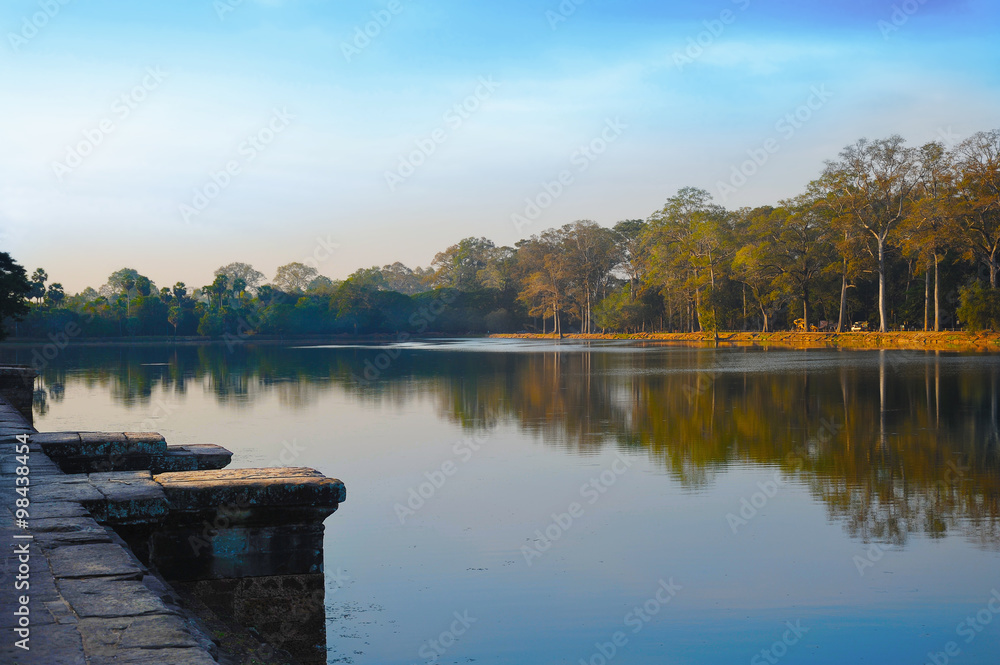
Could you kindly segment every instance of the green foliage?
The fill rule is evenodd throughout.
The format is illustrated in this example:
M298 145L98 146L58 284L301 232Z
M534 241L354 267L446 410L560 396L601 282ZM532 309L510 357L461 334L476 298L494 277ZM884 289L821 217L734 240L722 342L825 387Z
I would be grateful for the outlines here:
M957 311L957 315L966 328L973 331L989 330L994 331L1000 330L1000 290L990 288L977 281L960 289L960 304Z
M7 318L18 320L28 313L29 309L25 301L33 292L33 288L27 277L26 272L22 266L15 262L8 253L0 252L0 323ZM0 324L0 339L4 338L6 334L4 327Z
M198 323L197 329L197 333L202 336L217 337L222 335L225 331L225 318L219 311L208 311L203 315Z
M642 300L634 298L629 285L625 285L613 291L596 306L594 314L597 326L602 329L630 332L638 331L649 317L650 306Z
M191 293L183 282L162 290L132 267L115 271L101 289L69 296L39 268L28 281L21 266L2 272L7 295L0 293L0 313L24 317L16 331L23 336L44 336L66 311L80 318L83 336L264 334L269 335L463 334L527 329L541 331L615 331L778 330L792 325L867 321L883 327L929 323L953 328L957 316L971 328L998 328L996 288L1000 287L1000 131L977 133L951 149L934 142L912 149L898 136L848 145L800 195L772 206L725 210L702 188L682 187L646 220L626 219L609 228L586 219L563 225L500 248L484 237L467 237L436 255L430 267L411 269L399 262L358 270L342 281L333 281L302 262L280 266L271 284L262 284L263 275L247 263L231 263L216 270L213 282ZM964 288L959 311L955 287L973 278L990 284ZM930 274L941 305L932 315L928 296Z

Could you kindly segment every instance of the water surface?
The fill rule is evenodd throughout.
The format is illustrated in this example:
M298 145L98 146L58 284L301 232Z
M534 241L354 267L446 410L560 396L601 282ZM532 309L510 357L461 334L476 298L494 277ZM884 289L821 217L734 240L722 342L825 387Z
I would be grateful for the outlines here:
M172 443L216 443L234 450L233 467L277 465L309 466L346 481L349 500L326 523L330 663L424 663L589 663L928 663L952 650L949 662L996 664L999 656L1000 582L1000 357L897 351L709 349L618 343L575 344L514 340L452 340L398 345L68 348L45 368L36 400L36 426L41 430L158 430ZM2 360L27 362L29 353L6 350Z

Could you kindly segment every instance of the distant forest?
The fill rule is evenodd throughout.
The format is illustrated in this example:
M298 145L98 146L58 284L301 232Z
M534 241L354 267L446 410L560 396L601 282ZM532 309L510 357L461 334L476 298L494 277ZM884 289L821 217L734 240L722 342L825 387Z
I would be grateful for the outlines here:
M875 330L1000 329L1000 130L978 133L951 148L937 141L910 148L900 136L855 142L830 161L803 194L771 206L726 210L703 189L683 188L646 219L622 220L610 228L583 220L539 233L510 246L497 246L486 238L469 237L437 254L429 267L412 269L400 263L360 269L342 281L333 281L300 262L282 266L271 281L247 263L234 263L218 268L214 282L194 289L181 282L160 288L134 268L117 269L100 288L69 295L40 268L29 275L9 258L1 270L7 300L5 330L16 337L42 338L67 332L87 337L469 333L506 332L671 332L761 330L847 330L854 326ZM735 169L733 180L719 186L731 190L755 171L753 159Z

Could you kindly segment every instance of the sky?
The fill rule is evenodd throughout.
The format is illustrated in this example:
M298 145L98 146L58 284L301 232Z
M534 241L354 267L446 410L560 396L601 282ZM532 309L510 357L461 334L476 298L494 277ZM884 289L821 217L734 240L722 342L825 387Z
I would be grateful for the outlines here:
M467 236L483 236L503 245L582 218L610 226L619 220L647 218L683 186L703 187L728 209L773 203L800 193L844 147L860 139L901 135L915 146L934 139L951 145L976 132L1000 127L1000 6L995 0L716 0L695 3L666 0L187 0L5 0L0 6L0 245L30 271L41 266L70 293L102 285L117 268L134 267L160 285L208 285L216 268L234 261L249 262L271 279L279 265L302 260L337 280L360 268L397 262L426 267L437 252Z

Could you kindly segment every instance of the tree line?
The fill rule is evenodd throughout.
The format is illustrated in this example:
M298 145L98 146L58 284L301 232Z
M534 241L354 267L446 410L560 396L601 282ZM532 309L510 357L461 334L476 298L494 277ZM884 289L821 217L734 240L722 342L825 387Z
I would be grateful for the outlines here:
M855 142L842 150L799 195L773 205L727 210L702 188L684 187L646 219L623 220L608 228L586 219L550 229L505 247L486 238L468 237L437 254L429 267L412 269L400 263L360 269L343 280L332 280L300 262L281 266L271 281L247 263L234 263L218 268L213 283L190 290L183 282L160 288L133 267L112 272L105 285L70 296L40 268L30 276L8 255L0 255L0 311L6 318L6 329L18 336L43 337L73 324L86 336L119 337L150 335L297 335L314 334L540 332L676 332L797 329L802 330L1000 328L1000 130L977 133L951 148L937 141L910 147L901 136Z

